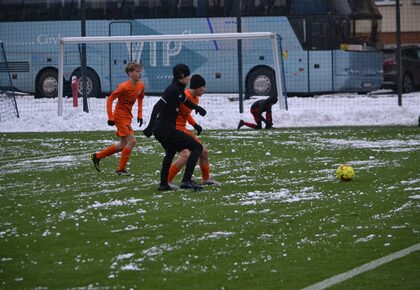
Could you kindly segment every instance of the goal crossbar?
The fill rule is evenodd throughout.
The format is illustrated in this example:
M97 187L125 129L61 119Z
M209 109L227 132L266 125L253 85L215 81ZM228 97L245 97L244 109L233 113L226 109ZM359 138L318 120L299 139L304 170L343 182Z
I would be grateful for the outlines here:
M62 104L59 103L62 102L63 92L64 62L64 44L79 44L100 43L104 44L108 43L120 43L148 41L182 41L225 40L237 40L270 39L272 46L274 65L277 86L277 93L279 99L284 101L280 105L284 108L286 108L285 98L283 96L281 72L278 42L278 35L271 32L248 32L244 33L220 33L198 34L171 34L165 35L117 36L72 37L64 37L59 39L59 52L58 75L58 98L59 102L58 109L58 115L62 117Z

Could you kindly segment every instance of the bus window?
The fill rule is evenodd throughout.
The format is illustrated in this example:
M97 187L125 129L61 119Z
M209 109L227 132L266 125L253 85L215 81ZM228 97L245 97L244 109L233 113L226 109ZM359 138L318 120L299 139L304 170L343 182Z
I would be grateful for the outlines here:
M86 9L86 19L92 20L99 19L103 19L105 16L105 5L104 1L87 1L85 5Z
M177 16L182 18L195 17L196 15L197 10L197 6L194 0L179 0L178 6L177 9Z
M160 2L157 6L156 18L166 18L175 17L177 13L177 11L178 1L170 0L162 0L158 1Z
M351 13L351 9L349 4L347 1L337 0L331 0L330 3L331 6L330 9L332 15L350 15Z
M136 6L136 3L133 3L134 7L135 8L127 8L123 6L123 11L128 10L126 11L131 11L132 13L130 16L128 12L125 18L127 19L132 18L136 19L137 18L141 19L148 18L152 17L152 11L153 11L152 7L153 7L149 1L145 0L140 0ZM122 4L125 5L125 2Z
M80 8L81 8L77 0L68 0L70 1L65 1L64 6L63 12L62 14L63 18L61 19L66 20L74 20L79 19L80 21L81 13Z
M208 9L208 16L212 17L223 16L224 16L224 11L223 6L224 8L223 1L221 0L209 0Z
M293 15L325 15L328 13L328 9L327 0L293 0L290 9L290 14Z

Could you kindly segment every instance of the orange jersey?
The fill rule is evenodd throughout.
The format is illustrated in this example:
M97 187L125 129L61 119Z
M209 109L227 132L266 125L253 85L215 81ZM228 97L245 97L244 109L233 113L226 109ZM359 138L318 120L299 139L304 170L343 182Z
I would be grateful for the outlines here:
M186 128L186 124L187 122L193 126L197 123L191 115L191 113L192 109L183 104L181 104L179 108L178 116L176 120L176 127L179 131ZM197 96L192 96L191 92L187 88L184 92L187 97L187 99L196 105L198 105L199 101L199 97Z
M129 79L125 82L121 83L115 91L108 97L107 102L107 108L108 120L123 119L133 119L132 108L137 99L138 103L138 118L142 118L142 104L144 97L144 86L143 82L139 81L134 85ZM117 97L118 99L114 112L112 112L112 103Z

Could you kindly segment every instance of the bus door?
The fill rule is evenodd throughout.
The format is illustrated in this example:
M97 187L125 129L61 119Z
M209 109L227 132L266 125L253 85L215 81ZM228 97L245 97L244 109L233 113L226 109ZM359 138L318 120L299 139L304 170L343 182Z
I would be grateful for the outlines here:
M328 92L333 91L333 81L332 58L332 51L309 51L308 54L309 62L308 60L309 68L309 92Z
M332 86L333 82L332 78L333 74L332 65L332 59L333 57L331 48L335 40L331 38L331 30L330 19L323 17L307 17L306 22L307 44L308 53L309 85L309 92L325 92L332 91Z
M110 58L109 61L110 90L111 92L115 90L119 84L127 80L127 75L125 72L125 67L132 59L132 44L120 43L113 43L109 45L109 54ZM127 36L132 35L132 27L130 22L126 21L112 21L109 25L109 36Z

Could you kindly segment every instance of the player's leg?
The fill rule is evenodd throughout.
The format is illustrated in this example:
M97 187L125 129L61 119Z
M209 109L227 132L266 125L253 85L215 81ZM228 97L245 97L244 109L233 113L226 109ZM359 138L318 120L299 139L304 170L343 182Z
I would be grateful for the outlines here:
M91 156L91 159L93 163L96 170L99 171L100 171L99 164L101 159L105 158L118 152L121 151L120 144L119 142L118 144L114 144L108 147L97 153L93 153Z
M251 112L256 123L256 124L248 122L243 122L243 126L244 125L251 128L256 129L260 129L261 127L258 127L258 123L261 126L261 121L258 115L258 110L251 110Z
M210 178L210 163L208 157L208 149L204 146L203 145L203 150L200 156L200 158L199 163L202 177L201 184L206 185L220 185L220 183Z
M116 173L120 175L127 174L126 167L128 160L133 148L136 144L136 140L134 136L134 132L131 126L131 119L127 118L122 119L116 119L117 135L122 139L118 145L119 148L122 152L119 163Z
M192 181L192 175L195 167L197 163L203 149L203 146L192 137L185 133L181 131L177 131L175 142L178 151L184 150L189 148L190 154L187 160L186 167L182 180L181 184L181 188L202 189L203 187L199 185Z
M168 176L168 182L171 183L172 183L175 176L179 173L186 163L190 153L191 152L187 149L185 149L181 151L179 156L171 165Z
M168 175L170 166L177 151L176 147L174 146L175 132L169 131L168 133L167 128L163 127L157 127L154 131L154 136L160 143L165 150L165 156L162 162L162 165L160 179L160 184L158 190L171 190L176 189L168 184Z
M266 112L266 123L265 128L267 129L271 129L273 126L272 117L272 113L270 112Z
M134 134L130 134L130 135L122 137L121 140L120 145L123 146L121 155L118 167L116 171L116 173L120 175L127 174L128 174L126 167L127 164L132 151L137 142L134 136Z
M171 190L172 188L168 183L168 175L171 164L174 157L176 153L176 149L174 148L168 148L167 150L166 148L166 153L164 158L162 162L162 166L160 180L159 190Z

